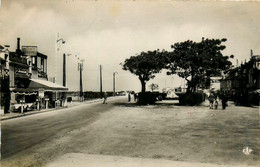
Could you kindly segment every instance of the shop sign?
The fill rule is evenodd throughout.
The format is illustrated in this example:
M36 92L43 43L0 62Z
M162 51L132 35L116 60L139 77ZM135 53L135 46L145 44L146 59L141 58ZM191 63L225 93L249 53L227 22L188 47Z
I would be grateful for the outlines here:
M39 90L38 95L41 99L42 98L44 97L44 91L43 90Z
M26 56L37 56L37 46L22 46L22 50Z
M15 70L15 74L27 74L28 73L28 69L22 68L20 68L16 67Z

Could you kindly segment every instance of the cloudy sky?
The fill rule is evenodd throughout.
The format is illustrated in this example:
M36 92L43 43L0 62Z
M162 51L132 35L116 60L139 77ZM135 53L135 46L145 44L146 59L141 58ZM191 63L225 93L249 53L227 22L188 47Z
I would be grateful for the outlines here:
M0 11L0 45L9 44L12 51L16 50L16 38L21 37L21 45L29 45L38 46L38 51L44 54L48 55L48 76L51 77L57 76L58 83L62 85L62 53L71 54L67 59L67 85L72 90L79 90L79 73L77 70L77 60L76 55L85 60L84 65L83 78L84 90L99 91L99 65L103 65L103 90L108 91L112 91L112 74L116 71L117 90L140 90L140 85L138 77L122 70L119 64L131 56L144 51L159 49L170 50L170 46L176 42L188 40L200 41L202 37L209 38L227 38L225 55L235 55L233 62L249 60L251 48L255 54L260 54L260 2L240 2L172 1L161 1L157 0L149 1L129 1L72 0L2 0ZM148 82L148 84L155 83L159 84L160 89L167 87L174 87L179 86L184 83L175 76L166 76L164 71L154 79ZM55 53L56 38L59 32L61 38L67 41L65 45L58 43L59 53ZM55 64L55 55L57 55L57 60Z

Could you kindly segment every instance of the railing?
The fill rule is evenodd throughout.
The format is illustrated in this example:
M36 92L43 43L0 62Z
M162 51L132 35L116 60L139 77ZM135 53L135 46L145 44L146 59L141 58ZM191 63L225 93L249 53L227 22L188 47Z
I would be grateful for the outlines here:
M41 70L43 69L38 69L38 77L47 78L47 74L43 71Z

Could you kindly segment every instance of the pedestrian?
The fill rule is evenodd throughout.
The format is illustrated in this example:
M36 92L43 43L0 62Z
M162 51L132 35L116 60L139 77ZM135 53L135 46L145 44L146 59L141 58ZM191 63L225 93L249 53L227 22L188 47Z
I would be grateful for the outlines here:
M214 109L213 108L214 97L212 93L211 92L208 98L210 105L210 109Z
M137 95L138 94L134 93L134 101L138 100L137 99Z
M128 102L131 102L131 95L132 94L128 93Z
M107 104L107 92L104 92L104 99L103 104Z
M214 104L214 108L217 109L218 107L218 102L217 97L215 97Z
M221 99L222 101L222 109L225 110L225 109L227 105L228 104L226 104L228 99L227 98L227 97L225 93L222 93Z

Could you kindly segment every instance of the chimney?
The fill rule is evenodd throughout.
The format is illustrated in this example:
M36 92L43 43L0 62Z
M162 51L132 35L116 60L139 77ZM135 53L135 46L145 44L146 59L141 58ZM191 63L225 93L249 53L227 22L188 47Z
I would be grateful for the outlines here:
M17 38L17 47L16 52L19 52L20 50L20 38Z

